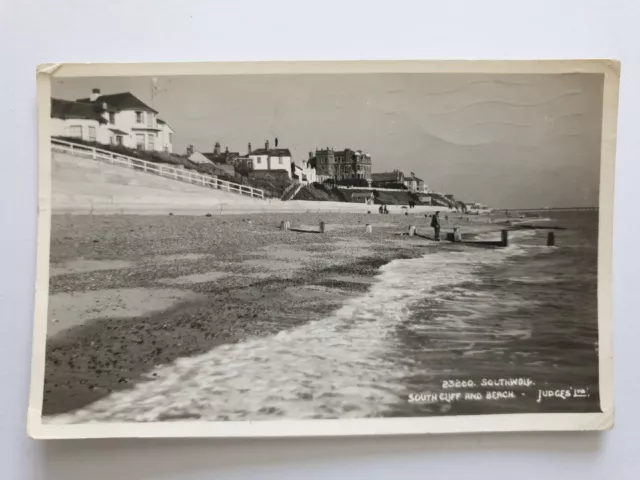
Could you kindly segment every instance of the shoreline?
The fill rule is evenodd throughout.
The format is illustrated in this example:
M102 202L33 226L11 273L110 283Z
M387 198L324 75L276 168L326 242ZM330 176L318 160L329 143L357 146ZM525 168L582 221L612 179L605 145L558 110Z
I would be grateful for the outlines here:
M280 247L291 259L273 258L265 241L266 253L247 255L237 252L219 262L217 256L176 256L164 262L159 260L127 264L128 255L118 255L118 269L98 268L97 263L117 260L92 244L94 261L89 272L76 262L74 272L60 268L62 258L70 256L52 248L52 264L58 269L50 279L51 300L70 294L59 308L63 315L76 308L79 296L99 300L107 292L122 302L131 287L142 289L141 295L169 287L159 280L189 278L183 274L225 268L232 273L228 277L193 283L173 283L170 288L189 292L197 297L176 302L172 306L133 317L109 312L87 320L87 311L76 312L78 320L65 329L53 329L47 344L43 416L73 411L119 390L127 389L144 380L143 376L157 366L169 364L179 358L197 355L224 344L239 342L248 338L275 334L324 317L340 307L346 300L366 293L382 265L397 259L423 256L429 247L437 249L436 243L423 240L398 240L396 222L379 228L380 237L373 239L354 234L349 225L329 231L322 236L281 232L270 225L268 236L277 235L290 242ZM128 219L107 216L84 218L88 221L106 221L99 230ZM312 261L300 268L304 248L308 249ZM62 216L54 219L74 230L74 223ZM73 247L83 252L93 235ZM247 220L236 216L234 225L247 226ZM198 218L197 223L204 226L212 220ZM181 220L179 216L164 218L170 222ZM147 222L156 223L159 217L148 217ZM291 248L291 244L304 247L302 251ZM309 223L307 214L298 220ZM70 235L63 235L61 240L71 240ZM245 262L254 268L244 269Z
M196 356L219 346L279 333L328 316L350 299L366 294L383 266L394 260L418 258L450 242L437 243L424 236L407 237L407 225L426 221L418 215L298 214L292 217L294 227L313 228L319 217L329 221L326 234L281 231L277 226L279 215L212 217L168 216L53 216L50 292L50 335L47 343L43 416L71 413L117 391L126 390L147 379L146 375L157 367L170 364L180 358ZM463 226L467 235L519 228L498 223L475 223L471 220ZM121 245L117 234L127 230L133 240L131 245ZM56 316L76 317L63 326L52 322ZM364 233L365 222L374 225L374 235ZM164 306L156 298L161 294L172 296ZM459 224L452 219L443 229L443 233ZM144 309L150 298L154 298L155 309ZM200 248L188 242L189 238L197 238Z

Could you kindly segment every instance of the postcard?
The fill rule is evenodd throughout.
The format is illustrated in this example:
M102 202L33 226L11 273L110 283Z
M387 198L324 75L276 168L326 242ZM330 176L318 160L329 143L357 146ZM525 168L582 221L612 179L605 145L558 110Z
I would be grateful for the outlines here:
M613 426L612 263L614 173L620 64L612 60L524 61L415 61L390 61L119 64L51 64L38 67L39 163L38 261L28 433L34 438L306 436L411 434L501 431L603 430Z

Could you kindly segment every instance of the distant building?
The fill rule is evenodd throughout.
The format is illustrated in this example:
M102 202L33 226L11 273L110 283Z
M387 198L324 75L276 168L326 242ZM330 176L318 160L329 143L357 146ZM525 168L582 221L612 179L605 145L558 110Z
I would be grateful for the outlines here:
M402 171L396 169L391 172L376 173L372 174L372 186L377 187L383 188L387 187L392 188L396 188L400 185L403 185L405 181L405 177Z
M188 160L194 163L202 165L209 165L208 173L216 175L224 175L232 178L236 176L236 171L234 166L230 164L220 163L214 162L206 156L206 154L193 150L193 146L189 146L187 149L187 156Z
M406 187L412 192L421 193L426 193L427 189L424 180L420 179L421 178L416 177L414 172L411 172L409 176L405 176L403 182Z
M266 141L263 149L250 150L248 156L251 161L251 170L256 171L265 170L269 171L274 170L285 170L291 179L292 161L292 156L290 150L286 148L270 148L269 141Z
M213 163L218 164L233 164L233 159L239 157L239 152L230 152L227 146L223 152L219 142L215 142L214 147L212 152L202 152L203 157L204 156Z
M171 153L173 152L172 141L172 136L174 132L172 128L163 120L157 117L157 124L160 131L158 133L159 145L162 151L166 152Z
M297 162L292 164L292 178L306 185L317 181L316 169L311 166L309 161L302 161L300 166Z
M202 153L195 151L194 152L192 148L188 148L190 149L187 149L187 158L192 162L199 164L213 164L213 162L204 155Z
M102 95L99 89L93 89L91 96L73 101L51 98L51 127L52 136L71 137L104 144L121 145L126 147L154 151L172 152L172 139L173 129L163 120L158 117L158 111L150 107L129 92Z
M327 147L326 149L316 149L315 152L309 152L309 163L315 168L319 181L329 180L362 179L371 182L371 169L372 163L370 155L360 150L353 150L349 148L340 151L336 151L332 148Z
M374 196L372 192L355 192L351 194L351 203L364 203L369 205L373 205L375 200Z

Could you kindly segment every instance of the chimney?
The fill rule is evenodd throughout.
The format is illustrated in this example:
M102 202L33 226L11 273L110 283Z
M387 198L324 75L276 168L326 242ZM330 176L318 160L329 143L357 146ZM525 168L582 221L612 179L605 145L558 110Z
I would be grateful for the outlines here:
M309 159L312 159L313 157L313 153L311 150L309 153Z
M192 145L188 145L186 153L189 158L194 152L194 146Z
M226 146L225 149L225 154L228 154L229 152L228 146Z
M100 96L100 89L96 88L92 88L92 93L90 97L90 101L93 102L97 100Z
M248 154L250 154L252 150L251 142L249 142L248 145Z
M212 152L216 155L219 155L221 152L221 147L219 142L215 142L214 148L214 152Z
M265 149L268 150L269 150L269 141L267 141L269 140L265 141Z

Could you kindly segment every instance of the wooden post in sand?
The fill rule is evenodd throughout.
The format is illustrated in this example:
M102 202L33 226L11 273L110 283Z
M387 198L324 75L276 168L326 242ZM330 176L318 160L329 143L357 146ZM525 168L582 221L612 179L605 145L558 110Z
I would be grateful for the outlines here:
M414 236L416 233L416 227L413 225L412 224L409 228L408 235L410 236Z
M501 243L503 247L507 247L508 245L508 230L502 230L501 233Z
M460 229L459 227L455 227L453 230L453 234L454 242L461 242L462 240Z
M372 225L368 224L366 224L366 227L365 232L368 233L372 233Z
M288 228L287 221L283 220L282 222L281 220L281 224L280 226L281 230L287 230Z
M320 221L319 228L319 232L321 233L325 233L325 223L324 221Z
M547 238L547 246L554 246L555 244L555 233L553 232L549 232Z

